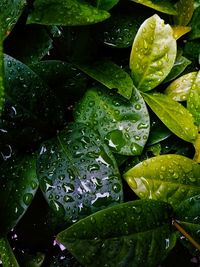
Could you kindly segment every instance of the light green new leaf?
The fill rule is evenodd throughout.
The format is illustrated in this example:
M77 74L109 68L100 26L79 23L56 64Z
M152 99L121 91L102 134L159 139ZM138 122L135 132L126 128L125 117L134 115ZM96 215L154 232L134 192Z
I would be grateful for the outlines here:
M187 108L193 116L195 120L195 122L199 127L200 123L200 72L198 72L195 80L192 85L191 89L190 89L188 98L187 103Z
M171 15L176 15L177 13L175 8L172 3L169 2L171 1L161 0L132 0L132 1L146 6L161 12Z
M133 86L133 82L131 78L128 73L127 73L117 65L110 61L106 60L102 60L90 65L78 65L78 69L79 68L88 75L92 77L94 79L98 81L110 89L117 89L119 94L128 99L130 99L132 94Z
M180 155L172 154L168 154L154 157L146 160L138 164L124 174L124 178L127 182L133 191L141 198L146 198L165 201L171 204L175 209L179 206L181 202L188 198L192 197L200 193L200 165L194 161L186 157Z
M136 36L134 40L130 57L130 68L132 73L133 81L136 87L141 91L148 91L153 89L163 81L170 72L174 64L176 57L176 41L173 35L173 31L169 24L164 24L164 22L157 14L144 21L144 22L140 27Z
M153 111L159 118L171 131L172 132L180 138L188 142L194 143L195 140L197 136L198 130L196 126L194 124L194 120L191 113L184 107L179 103L178 103L172 99L168 96L160 93L148 94L144 93L143 96L145 100L150 107Z
M177 16L174 16L174 23L178 25L185 26L189 23L192 17L194 9L194 0L179 0L176 4Z
M38 0L34 2L34 8L30 14L27 23L32 23L48 25L58 25L71 26L84 25L93 24L102 21L106 19L111 15L106 11L102 10L98 10L98 9L88 4L88 3L77 0L48 0L50 1L42 0Z
M197 76L197 72L192 72L184 75L175 80L166 88L165 93L167 95L171 98L176 101L185 101L188 99L189 93L195 81Z
M76 257L81 264L88 267L100 267L104 266L115 267L151 267L156 266L166 257L168 252L172 249L176 242L176 238L170 228L172 213L172 208L165 203L151 200L138 200L121 204L98 212L76 223L69 228L63 231L57 235L57 240L66 246L69 251Z

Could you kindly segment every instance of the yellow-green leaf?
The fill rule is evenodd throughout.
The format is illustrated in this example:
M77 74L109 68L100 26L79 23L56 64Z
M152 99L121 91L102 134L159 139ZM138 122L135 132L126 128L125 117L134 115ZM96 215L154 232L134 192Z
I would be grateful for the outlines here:
M194 10L194 0L179 0L176 5L177 13L178 13L177 16L174 16L174 20L175 24L185 26L189 23L192 17Z
M177 25L179 26L172 26L172 27L174 34L174 38L177 40L181 37L187 33L191 31L191 27L181 26Z

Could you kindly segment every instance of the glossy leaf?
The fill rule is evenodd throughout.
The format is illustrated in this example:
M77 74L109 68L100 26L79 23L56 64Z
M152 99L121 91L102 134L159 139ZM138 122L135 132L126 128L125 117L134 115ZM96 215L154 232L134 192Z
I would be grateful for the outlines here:
M177 13L175 8L172 3L169 2L171 1L161 0L160 1L154 0L132 0L132 1L146 6L154 9L161 12L171 15L176 15Z
M164 22L158 15L154 15L148 19L141 25L135 38L133 44L130 59L130 66L134 83L137 88L141 91L147 91L151 90L161 83L164 80L171 70L175 61L176 55L176 41L173 36L173 30L168 24L164 24Z
M181 56L177 58L175 62L173 67L168 75L163 82L168 82L175 79L176 78L185 70L187 66L191 64L192 62L186 58L182 56Z
M126 203L100 211L80 221L57 235L57 240L66 246L69 251L77 258L79 262L85 266L92 267L100 267L105 266L114 267L118 266L123 267L133 267L156 266L164 259L175 243L175 238L170 229L170 225L172 213L171 207L165 203L151 200L139 200Z
M83 2L76 0L51 0L47 2L46 0L41 0L34 2L34 8L30 14L28 18L28 23L32 23L48 25L57 25L70 26L85 25L97 23L102 21L106 19L110 16L108 12L102 10L98 10L98 9L90 5L85 2Z
M153 93L155 94L143 94L145 100L150 107L153 111L159 118L171 131L172 132L180 138L188 142L194 143L195 140L197 136L198 130L196 126L194 124L194 120L190 112L179 103L178 103L166 95L157 93Z
M134 89L130 101L124 98L113 92L109 92L103 88L92 88L87 91L85 95L78 105L75 111L75 120L79 122L85 123L91 126L91 128L97 129L102 137L114 152L125 155L140 155L148 137L149 131L149 117L147 109L143 99L138 91Z
M8 267L10 266L15 267L19 267L19 266L12 250L12 248L11 248L9 243L6 237L0 237L0 260L3 265L2 266Z
M70 124L66 129L61 132L54 138L48 141L42 145L38 161L38 175L41 188L48 203L55 213L57 217L69 224L94 212L101 209L121 202L123 197L122 186L118 168L113 156L108 147L100 140L99 135L90 128L83 124Z
M135 166L124 174L124 178L127 182L133 191L141 198L146 198L165 201L171 204L175 209L186 199L194 196L200 193L200 165L194 161L186 157L178 155L172 154L167 155L163 155L151 158L144 161Z
M187 41L184 47L183 53L184 51L184 56L185 56L194 62L192 63L198 65L199 63L200 47L200 45L199 40L195 40L191 41ZM191 70L194 71L196 71L196 69Z
M0 35L3 40L10 32L16 23L18 19L22 13L24 8L26 4L26 1L24 0L16 0L13 2L12 0L8 0L6 1L2 0L0 3L0 15L1 13L0 20L0 26L1 24L0 31Z
M174 16L174 20L175 24L185 26L189 23L192 17L194 9L194 0L179 0L176 4L177 16Z
M117 89L118 93L124 97L128 99L130 99L132 94L133 86L133 82L131 78L128 73L127 73L121 68L117 65L110 61L106 60L101 60L99 61L94 63L90 65L80 65L78 66L81 70L94 79L106 86L107 88L112 89Z
M35 155L26 155L25 157L18 159L8 161L1 165L0 192L0 217L3 218L0 225L0 234L4 234L11 230L17 223L21 218L31 203L34 196L38 187L38 182L36 174L36 162Z
M109 10L115 6L119 1L120 0L88 0L88 2L94 5L99 9L105 10Z
M200 7L198 7L194 12L190 25L192 28L192 29L189 35L189 39L192 40L200 38L200 28L199 30L200 26L199 16L200 14Z
M181 26L177 25L179 26L172 26L173 31L173 35L176 40L177 40L184 35L191 31L191 27Z
M184 75L175 80L166 88L165 93L167 95L171 98L176 101L185 101L188 99L189 95L189 93L195 81L197 76L197 72L192 72Z

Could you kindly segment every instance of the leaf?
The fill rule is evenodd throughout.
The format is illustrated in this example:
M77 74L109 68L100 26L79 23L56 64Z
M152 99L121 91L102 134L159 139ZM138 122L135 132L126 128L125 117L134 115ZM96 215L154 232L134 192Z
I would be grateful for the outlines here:
M1 221L0 230L0 235L5 234L11 230L18 222L22 217L31 203L34 196L38 187L38 182L36 174L36 162L35 155L27 155L21 158L10 160L1 165L0 169L1 173L0 184L0 217L4 219Z
M0 115L1 113L3 108L4 100L4 68L3 53L3 43L1 41L1 33L0 35Z
M176 4L177 16L174 16L174 23L178 25L186 26L190 21L192 17L194 9L194 0L179 0Z
M140 155L148 137L149 131L149 117L147 109L143 99L138 91L134 89L130 101L113 92L102 89L97 87L98 88L92 88L87 91L85 95L76 108L74 116L76 121L88 124L92 128L96 129L100 134L102 139L106 141L106 142L114 152L124 155Z
M85 25L97 23L102 21L106 19L110 16L108 12L102 10L98 10L98 9L84 2L77 0L51 0L47 2L46 0L39 0L34 3L34 10L30 13L28 18L27 23L32 23L48 25L57 25L70 26Z
M200 7L197 8L197 10L196 8L192 17L192 19L190 25L192 29L188 37L191 41L192 40L200 38L200 29L199 31L200 25L199 19L200 11Z
M193 115L195 122L199 127L200 123L200 72L198 72L195 79L189 92L189 95L187 101L187 108L192 115Z
M184 56L186 56L188 58L193 61L193 64L197 64L199 65L200 46L199 40L195 40L191 41L187 41L184 47ZM194 72L197 69L193 69Z
M191 27L181 26L177 25L179 26L172 26L173 31L173 35L176 40L177 40L183 36L184 35L191 31Z
M105 10L109 10L115 6L119 1L120 0L88 0L89 3L94 4L95 4L95 6L99 9Z
M161 0L160 1L154 0L132 0L132 1L143 5L151 8L164 13L171 15L176 15L177 13L175 8L172 3L169 2L171 1Z
M166 95L158 93L150 94L146 94L146 92L143 96L145 100L150 107L153 111L166 126L176 135L180 138L188 142L194 143L195 140L197 136L198 130L196 126L194 124L194 120L192 116L188 111L188 110L178 103Z
M147 91L151 90L161 83L164 80L171 70L175 61L176 55L176 41L173 36L173 30L168 24L164 24L164 22L158 15L154 15L148 19L141 25L135 38L133 44L130 59L130 68L132 73L133 81L136 87L141 91Z
M1 1L0 4L0 15L1 13L0 20L0 26L1 24L0 31L0 37L4 39L10 32L16 23L18 19L22 13L24 8L26 4L26 1L24 0L19 0L11 1L13 0L9 0L5 1Z
M133 82L130 76L122 69L117 65L112 62L105 59L106 60L101 60L94 63L90 65L78 65L78 69L79 68L88 75L92 77L94 79L98 81L110 89L117 89L118 93L124 97L128 99L130 99L132 94L133 86Z
M162 202L147 200L139 200L125 203L100 211L78 222L62 232L58 234L56 239L64 245L78 260L82 265L90 267L101 267L106 265L110 267L133 267L156 266L164 259L175 243L175 238L170 229L170 224L172 213L171 207Z
M191 89L193 84L195 81L197 76L197 72L192 72L184 75L175 80L166 88L165 93L167 95L171 98L176 101L185 101L188 99L189 93Z
M0 259L2 264L4 265L1 265L7 267L5 266L19 267L19 266L12 250L12 248L11 248L9 243L6 237L0 237Z
M123 197L122 185L117 165L112 154L107 146L100 140L99 135L90 128L83 124L74 123L69 125L66 129L61 132L54 138L48 141L42 145L38 161L38 166L37 170L41 188L48 203L54 211L56 216L60 218L60 221L65 220L65 224L70 224L98 210L121 202Z
M135 166L129 170L124 174L124 178L131 188L140 198L160 200L170 203L174 207L176 210L183 201L200 193L200 165L194 161L186 157L179 155L171 154L154 157L143 161Z

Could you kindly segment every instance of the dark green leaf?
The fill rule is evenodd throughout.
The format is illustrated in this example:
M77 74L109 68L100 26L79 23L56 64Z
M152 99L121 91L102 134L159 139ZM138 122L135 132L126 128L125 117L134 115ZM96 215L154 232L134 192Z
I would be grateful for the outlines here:
M153 93L155 94L143 94L145 100L150 107L153 111L159 118L171 131L172 132L180 138L188 142L194 143L195 140L197 136L198 130L196 126L194 124L194 120L190 112L179 103L175 101L168 96L163 94L157 93Z
M200 46L199 40L195 40L191 41L187 41L184 47L183 53L184 51L184 56L188 58L193 61L193 64L199 65ZM193 71L196 71L196 69L193 69Z
M99 135L90 128L83 124L71 124L64 130L58 134L56 138L50 140L42 145L40 155L38 161L38 175L41 188L44 193L46 199L50 206L55 212L57 216L69 223L74 222L98 210L121 202L123 197L122 186L116 162L108 147L100 140Z
M11 248L9 243L6 237L0 237L0 260L3 265L3 266L8 267L10 266L15 267L19 267L19 266L13 253L12 248Z
M3 42L1 40L1 32L0 35L0 115L3 108L4 100L4 68L3 53Z
M77 0L49 0L48 2L45 0L38 0L34 2L34 8L30 14L28 18L28 23L32 23L48 25L59 25L70 26L85 25L97 23L102 21L106 19L110 16L108 12L102 10L98 10L98 9L90 5L85 2Z
M186 199L194 196L200 193L200 165L194 161L186 157L178 155L172 154L167 155L163 155L151 158L144 161L135 166L124 174L124 178L135 193L141 198L147 198L165 201L171 204L175 209Z
M194 0L179 0L176 4L177 16L174 16L174 20L175 24L185 26L189 23L192 17L194 9Z
M133 86L133 82L130 76L121 68L117 65L110 61L106 60L102 60L89 65L80 65L78 66L81 70L94 79L98 81L110 89L117 89L119 94L128 99L130 99L132 94Z
M109 10L116 5L119 1L120 0L86 0L90 3L94 5L99 9L105 10Z
M85 123L98 130L103 140L105 140L112 150L117 153L125 155L140 155L147 140L149 132L149 117L147 109L143 99L138 91L134 89L131 99L128 100L113 92L109 92L103 88L92 88L87 91L85 95L78 105L75 111L75 120L79 122Z
M4 234L11 230L17 223L21 218L26 211L30 204L35 194L38 187L38 182L36 174L36 162L35 155L26 156L20 159L12 160L6 162L2 165L0 169L1 173L0 184L0 217L3 218L0 225L0 234Z
M135 38L133 44L130 59L130 66L134 83L137 88L141 91L147 91L151 90L161 83L166 77L170 72L172 68L175 61L176 55L176 41L173 36L173 31L169 24L164 24L164 22L158 15L154 15L148 19L141 25Z
M156 266L166 257L167 253L171 250L175 243L175 238L170 229L172 211L169 205L162 202L147 200L139 200L126 203L100 211L80 221L57 235L57 240L66 246L69 251L85 266L92 267L103 267L101 266L118 267L151 267Z
M200 38L200 22L199 18L200 12L200 7L196 8L198 9L195 9L190 25L192 28L192 29L189 35L189 39L192 40Z
M172 3L169 2L171 1L162 0L156 1L158 0L132 0L132 1L146 6L154 9L161 12L171 15L176 15L177 13L175 8Z

